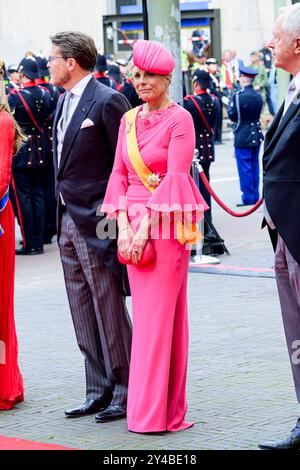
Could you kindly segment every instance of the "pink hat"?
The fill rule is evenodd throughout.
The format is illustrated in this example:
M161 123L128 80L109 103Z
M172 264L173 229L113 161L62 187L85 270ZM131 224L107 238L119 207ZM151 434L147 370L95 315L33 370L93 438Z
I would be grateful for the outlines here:
M133 51L133 62L135 66L142 70L150 72L161 75L166 75L171 74L174 69L175 65L175 61L173 57L170 52L159 43L155 41L143 40L139 40L134 44Z

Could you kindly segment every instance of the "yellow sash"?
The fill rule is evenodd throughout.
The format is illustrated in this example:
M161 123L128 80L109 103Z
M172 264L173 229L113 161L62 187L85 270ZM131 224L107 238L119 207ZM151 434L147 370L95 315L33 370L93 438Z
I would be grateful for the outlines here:
M136 120L139 108L137 107L126 113L125 117L126 119L126 131L127 151L131 164L145 187L153 194L160 181L159 176L154 173L145 165L138 147L136 131ZM177 239L182 244L188 243L190 244L194 244L201 240L202 236L198 229L196 224L192 223L186 224L188 223L183 224L179 221L177 221Z

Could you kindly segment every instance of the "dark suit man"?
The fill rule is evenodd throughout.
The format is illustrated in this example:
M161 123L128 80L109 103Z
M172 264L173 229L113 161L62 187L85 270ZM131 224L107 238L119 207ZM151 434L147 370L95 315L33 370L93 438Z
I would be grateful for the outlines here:
M68 32L58 34L51 38L52 44L49 66L53 84L62 86L67 92L59 99L53 132L54 162L56 178L56 193L59 201L58 238L68 297L78 343L85 359L86 381L86 401L82 406L65 411L67 417L75 417L100 412L96 417L97 421L102 422L125 417L131 341L131 323L125 306L122 287L124 272L117 259L116 241L108 238L102 240L97 237L97 225L100 221L97 212L105 193L108 179L112 170L120 120L122 116L129 108L129 104L123 96L112 89L97 82L91 75L96 63L97 50L92 39L84 34Z
M294 379L297 398L300 404L300 252L300 161L299 157L300 139L300 4L298 3L285 9L282 15L277 19L269 47L274 50L275 66L283 69L294 76L287 92L285 102L278 112L266 136L263 164L263 190L265 202L265 220L269 227L274 242L277 237L275 260L275 271L289 355ZM260 447L264 449L300 449L300 417L295 427L285 440L261 442ZM288 27L292 22L293 28Z

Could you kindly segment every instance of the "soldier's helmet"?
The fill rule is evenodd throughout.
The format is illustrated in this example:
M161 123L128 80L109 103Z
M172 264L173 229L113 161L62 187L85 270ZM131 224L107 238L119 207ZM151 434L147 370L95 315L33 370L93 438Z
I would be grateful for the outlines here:
M15 64L11 64L11 66L10 64L7 70L8 73L11 73L18 72L19 66Z
M24 74L24 75L30 79L35 80L39 78L39 69L37 61L32 57L23 58L19 65L19 72Z
M255 69L251 67L240 66L239 69L239 71L242 77L243 76L250 78L254 78L253 79L258 75L258 71Z
M49 76L49 70L47 66L48 62L47 57L37 56L35 58L38 64L40 78L43 78Z
M99 72L103 72L108 70L107 61L105 55L98 54L95 69L95 71Z
M198 69L196 70L195 71L192 80L193 82L197 82L202 88L206 88L206 89L210 87L210 77L209 73L204 70Z

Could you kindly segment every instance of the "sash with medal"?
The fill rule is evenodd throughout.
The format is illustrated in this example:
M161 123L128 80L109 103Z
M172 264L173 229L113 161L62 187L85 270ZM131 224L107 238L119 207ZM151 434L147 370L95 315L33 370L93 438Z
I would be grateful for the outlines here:
M145 165L138 147L136 131L136 120L139 108L137 107L127 112L125 116L126 118L126 130L127 152L131 163L141 181L148 190L153 194L160 183L160 176L153 172ZM202 236L198 229L196 223L191 223L178 221L176 222L177 238L181 244L189 243L190 244L194 244L201 240Z
M0 213L3 212L8 202L9 198L9 189L7 189L6 193L4 195L0 200ZM0 225L0 237L4 235L4 230L1 224Z

